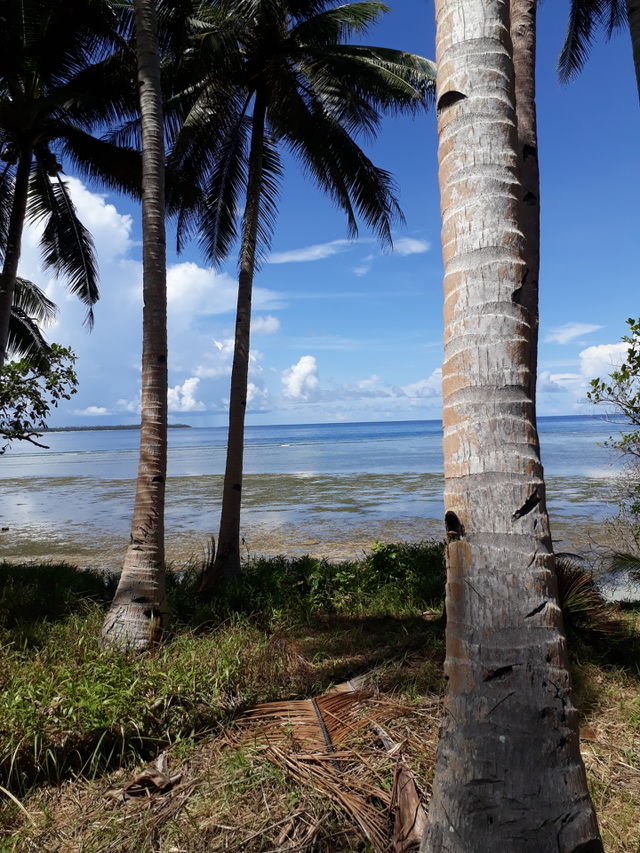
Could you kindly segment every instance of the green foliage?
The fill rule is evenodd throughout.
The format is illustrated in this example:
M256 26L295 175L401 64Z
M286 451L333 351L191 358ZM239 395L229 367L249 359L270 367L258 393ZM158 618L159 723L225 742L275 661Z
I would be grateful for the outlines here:
M168 162L174 173L189 176L191 186L174 193L168 185L169 208L178 214L178 239L180 243L198 229L203 251L214 263L223 261L236 242L240 221L236 211L244 206L242 196L247 190L251 127L250 111L259 101L267 112L261 138L262 157L259 200L258 258L267 251L275 221L281 174L280 149L288 149L314 181L346 215L350 237L357 235L357 218L361 219L389 245L393 221L401 215L391 174L373 164L357 144L358 137L375 138L385 111L415 113L426 108L435 94L435 65L427 59L397 50L344 43L351 35L360 36L389 9L380 2L343 3L288 0L277 3L248 3L243 0L201 4L191 23L195 49L185 52L169 76L176 79L186 74L185 90L166 105L171 125L179 127Z
M45 447L36 440L46 428L46 420L52 408L56 408L62 400L68 400L77 391L77 378L74 367L76 357L70 349L51 343L47 363L38 369L29 359L6 363L0 373L0 434L7 442L0 450L1 455L14 440L27 441L41 447Z
M232 613L254 614L271 618L276 614L287 621L308 619L319 613L372 614L418 611L442 605L444 599L445 577L442 545L434 541L416 544L375 544L371 552L358 561L331 562L307 556L296 558L252 558L244 564L241 577L217 587L212 602L198 602L199 567L194 567L181 576L170 575L168 579L168 594L171 611L178 622L193 624L206 623Z
M640 550L640 319L628 318L629 334L623 336L622 341L628 344L626 359L618 368L612 371L607 379L596 378L591 381L591 389L587 394L588 399L595 404L605 404L612 407L618 415L622 416L624 422L638 428L623 433L619 439L609 439L608 445L626 456L630 461L624 483L624 493L620 510L621 518L631 526L631 536Z
M64 563L29 564L17 565L5 562L0 564L0 629L24 629L31 623L44 620L54 621L66 618L69 614L82 609L90 601L106 606L112 599L118 579L113 575L87 571L80 571L74 566Z
M235 712L236 708L292 690L288 683L286 654L276 641L241 617L226 622L203 637L185 631L151 655L125 655L101 649L98 639L104 612L98 605L87 603L83 612L56 623L41 623L31 626L30 644L17 645L16 632L0 631L0 784L18 793L39 781L58 781L72 773L81 773L90 777L106 769L150 758L166 745L200 734Z

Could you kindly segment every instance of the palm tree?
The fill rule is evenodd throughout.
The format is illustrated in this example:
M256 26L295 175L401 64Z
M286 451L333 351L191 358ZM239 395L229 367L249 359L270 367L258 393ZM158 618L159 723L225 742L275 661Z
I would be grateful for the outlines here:
M65 278L70 289L88 306L87 323L93 322L92 307L98 298L96 266L91 236L79 220L62 175L58 156L64 156L88 175L134 193L139 192L139 168L136 153L92 137L91 129L102 127L118 114L126 114L132 94L126 54L115 55L118 19L108 0L25 0L8 6L0 32L0 260L0 368L6 355L10 316L19 262L23 229L26 217L44 223L42 242L44 264Z
M605 29L609 37L620 27L628 26L630 31L636 79L640 98L640 0L571 0L568 28L558 65L560 76L565 82L572 76L580 71L587 60L595 29L602 25Z
M529 314L530 336L529 394L534 402L536 393L538 342L540 246L540 186L536 102L536 56L537 0L510 0L510 27L513 50L513 59L515 78L515 97L518 139L517 145L520 201L519 208L520 227L524 237L523 256L525 270L518 301Z
M434 81L434 65L423 58L395 50L344 44L349 35L362 33L388 9L384 4L370 0L337 6L333 0L221 0L209 6L210 31L193 60L206 66L196 97L174 147L171 162L199 177L198 203L181 205L179 227L187 235L196 222L206 256L216 264L227 256L237 236L241 193L245 198L240 235L238 295L229 412L229 432L217 553L203 579L203 588L211 586L215 577L233 577L240 572L240 518L252 287L255 271L268 247L276 218L278 192L282 171L280 147L290 150L323 191L346 213L350 236L356 236L358 214L386 245L391 243L392 220L401 216L390 174L372 163L355 141L358 133L375 136L383 110L417 111L429 103Z
M167 456L167 318L165 208L165 159L160 55L156 27L156 0L134 0L136 40L142 141L143 195L143 294L144 298L140 452L131 538L115 597L103 625L102 638L104 645L143 649L160 638L168 617L165 590L164 557L164 504Z
M577 712L572 704L566 647L557 590L532 392L532 328L529 311L519 302L526 265L520 222L521 197L509 7L505 0L437 0L438 121L445 304L445 358L443 366L445 495L447 542L447 694L423 853L462 853L603 851L579 749Z

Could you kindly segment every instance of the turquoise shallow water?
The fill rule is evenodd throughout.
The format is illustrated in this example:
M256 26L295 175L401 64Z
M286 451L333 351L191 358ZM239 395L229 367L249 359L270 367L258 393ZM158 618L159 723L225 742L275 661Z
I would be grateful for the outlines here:
M409 422L258 427L247 428L244 533L249 551L352 553L378 539L418 538L441 534L442 504L441 424L437 420ZM0 458L0 556L70 555L91 562L117 563L128 534L137 461L138 431L96 431L47 434L48 451L19 445ZM569 542L571 530L585 536L589 528L614 511L611 493L621 462L603 443L621 427L593 417L540 418L539 427L554 532ZM171 430L167 503L168 553L184 555L185 548L197 549L216 527L225 454L224 428Z

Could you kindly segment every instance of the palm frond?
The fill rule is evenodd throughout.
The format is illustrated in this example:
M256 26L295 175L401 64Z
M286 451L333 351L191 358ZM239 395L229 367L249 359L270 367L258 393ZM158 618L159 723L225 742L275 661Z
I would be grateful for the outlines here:
M140 151L97 138L71 125L61 124L55 128L61 147L61 153L78 171L112 189L139 198L142 190L142 164Z
M606 17L610 4L610 0L571 0L567 32L558 63L558 70L561 81L566 82L574 75L581 71L587 59L593 40L595 29L606 21Z
M333 86L339 86L344 98L348 98L349 92L354 92L379 108L392 113L408 112L413 113L426 109L433 103L435 96L436 69L434 63L420 56L390 49L356 45L338 45L329 47L302 47L301 52L304 57L301 67L316 91L320 92L329 80Z
M0 173L0 263L3 260L7 237L12 205L13 195L13 167L11 163L7 162L2 165Z
M8 353L13 357L27 360L35 369L42 370L47 368L51 354L51 349L37 323L25 310L14 304L10 315L7 348Z
M58 313L58 308L34 282L18 277L15 284L13 305L21 310L41 326L47 326L54 322Z
M278 199L282 174L282 163L275 141L266 133L263 140L262 161L262 174L259 212L256 267L259 268L261 263L269 252L277 218L278 206Z
M369 0L362 0L362 2L351 3L325 10L302 21L291 29L289 39L296 44L323 45L334 45L355 34L362 34L385 13L389 11L389 7L382 3Z
M392 246L392 223L404 221L396 195L396 187L389 172L374 165L340 123L321 109L317 109L312 113L315 132L322 141L322 151L318 160L318 146L310 144L309 137L294 137L295 127L284 136L293 151L307 167L312 167L314 175L318 175L321 169L325 174L325 186L330 182L330 191L336 202L349 214L355 209L368 226L376 233L383 244ZM342 204L341 195L345 191L350 201L347 207Z
M97 272L93 241L91 235L79 219L65 184L57 174L52 179L39 163L31 179L29 216L33 221L44 220L45 225L41 240L44 264L66 280L69 290L88 306L86 322L90 329L93 325L93 314L92 307L98 299Z
M214 263L219 263L227 257L238 235L238 209L243 189L246 185L247 173L246 155L252 122L243 114L235 126L231 128L220 144L218 158L211 173L203 202L200 224L200 243L208 259Z

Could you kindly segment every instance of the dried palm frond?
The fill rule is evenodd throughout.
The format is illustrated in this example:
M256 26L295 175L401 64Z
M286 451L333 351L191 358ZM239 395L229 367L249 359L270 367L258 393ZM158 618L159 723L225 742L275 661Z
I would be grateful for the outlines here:
M391 801L388 793L353 774L339 774L332 768L316 760L316 756L304 756L294 753L288 753L276 746L270 746L268 753L270 760L301 785L312 789L330 800L332 804L354 821L377 853L387 853L389 848L388 839L388 813ZM383 812L369 801L376 798L385 807Z

